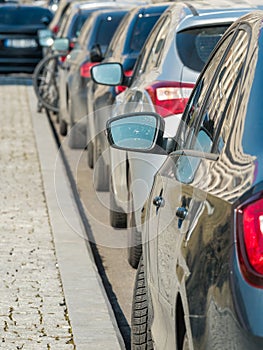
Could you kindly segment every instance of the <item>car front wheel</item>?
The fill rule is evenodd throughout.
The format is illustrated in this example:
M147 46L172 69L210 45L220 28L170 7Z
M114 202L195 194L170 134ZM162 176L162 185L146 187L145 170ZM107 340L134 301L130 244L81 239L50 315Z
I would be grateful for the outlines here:
M147 287L145 281L144 267L143 258L141 257L138 267L136 277L134 289L132 308L131 333L131 340L132 344L131 349L134 350L153 350L153 345L149 323L149 311L148 306Z

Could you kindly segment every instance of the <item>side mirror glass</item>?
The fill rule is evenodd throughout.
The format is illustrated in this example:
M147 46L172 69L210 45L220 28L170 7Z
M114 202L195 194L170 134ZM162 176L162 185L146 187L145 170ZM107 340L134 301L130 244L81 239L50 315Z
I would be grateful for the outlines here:
M91 68L91 74L92 78L96 83L100 84L113 86L122 85L123 77L124 77L122 65L119 63L102 63Z
M53 38L53 34L51 30L47 29L41 29L43 30L38 30L38 34L39 42L42 47L48 47L52 46L54 41Z
M124 115L111 119L107 123L107 134L108 140L111 146L122 150L148 152L161 153L160 152L160 147L163 153L163 149L161 147L163 139L164 121L158 114L146 112L147 113L139 112L141 113L136 113ZM156 152L156 146L159 150Z
M67 38L56 38L54 41L53 46L53 50L61 52L67 52L69 49L69 39Z

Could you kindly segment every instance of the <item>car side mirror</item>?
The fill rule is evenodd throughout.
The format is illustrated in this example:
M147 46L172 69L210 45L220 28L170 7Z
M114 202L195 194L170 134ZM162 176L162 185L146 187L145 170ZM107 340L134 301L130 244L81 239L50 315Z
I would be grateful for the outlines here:
M95 44L91 49L90 54L90 61L93 62L101 62L103 58L103 57L100 45L99 44Z
M119 116L108 120L106 127L108 142L114 148L122 150L149 153L166 154L166 153L163 147L164 120L158 114L149 112L139 112Z
M119 63L102 63L97 65L96 65L91 68L91 76L93 80L94 81L99 84L113 86L124 85L124 78L125 78L122 65Z
M69 48L69 39L67 38L56 38L54 41L53 45L53 49L54 51L63 52L68 52Z
M53 35L52 31L48 29L40 29L42 30L38 30L38 34L39 44L43 47L48 47L52 46L53 42L54 42Z

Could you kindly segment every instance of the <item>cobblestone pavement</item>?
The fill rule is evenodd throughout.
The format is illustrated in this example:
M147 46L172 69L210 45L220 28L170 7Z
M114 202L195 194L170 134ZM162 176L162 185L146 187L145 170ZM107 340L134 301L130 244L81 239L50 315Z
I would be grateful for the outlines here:
M31 118L26 90L28 87L12 79L13 85L5 84L8 80L0 78L0 139L1 143L0 152L0 188L1 192L0 211L0 230L1 234L0 245L0 271L1 275L0 288L0 348L9 350L18 349L75 349L74 342L64 300L64 296L57 264L53 240L40 170L38 155L36 150Z
M0 349L9 350L40 350L44 349L63 350L120 350L126 348L117 324L113 311L106 294L87 238L88 227L84 225L78 206L78 200L73 193L66 169L45 114L36 112L37 105L31 79L23 77L0 76L0 187L1 194L0 209L0 271L1 275L0 284Z

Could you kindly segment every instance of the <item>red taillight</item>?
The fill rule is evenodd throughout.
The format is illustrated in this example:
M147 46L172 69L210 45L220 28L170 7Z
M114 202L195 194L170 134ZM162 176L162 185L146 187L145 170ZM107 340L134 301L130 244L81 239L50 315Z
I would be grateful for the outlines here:
M182 83L166 81L164 82L160 82L154 83L146 88L156 109L156 112L160 114L162 117L166 117L170 115L178 114L182 114L186 105L192 90L195 84L187 83Z
M116 94L119 94L127 89L127 86L124 86L120 85L115 88ZM125 76L129 77L132 76L133 72L132 70L128 70L130 71L126 71L124 72Z
M59 61L62 63L66 60L67 56L66 54L65 56L61 56L59 57Z
M72 50L75 46L75 42L71 41L70 41L69 45L69 49Z
M82 64L80 68L80 73L81 77L86 78L90 78L91 76L90 69L95 65L99 63L90 62L86 62Z
M238 209L237 214L238 243L240 265L245 278L250 282L256 285L263 287L263 198L259 198L254 201L249 203Z
M52 30L53 33L56 34L58 33L59 29L59 25L55 25Z

